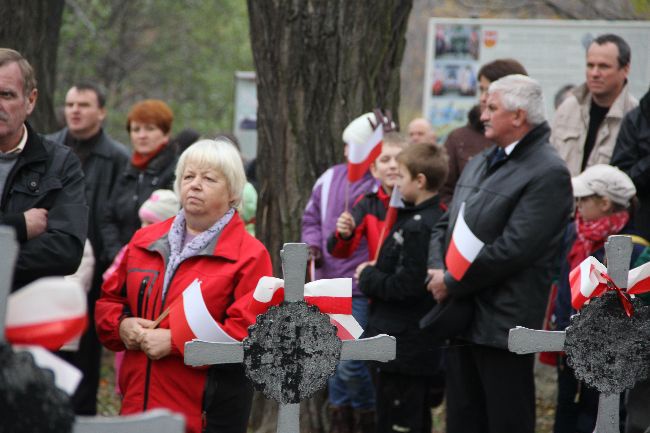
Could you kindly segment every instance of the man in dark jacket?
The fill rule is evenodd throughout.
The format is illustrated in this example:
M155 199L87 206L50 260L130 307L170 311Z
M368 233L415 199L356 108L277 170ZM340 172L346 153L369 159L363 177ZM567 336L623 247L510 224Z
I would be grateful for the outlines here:
M80 264L86 237L88 209L84 195L84 178L78 158L68 149L42 138L26 123L26 119L34 109L37 97L36 81L32 67L20 53L10 49L0 48L0 192L0 224L10 225L15 229L20 248L14 275L13 290L44 276L73 274Z
M633 216L634 228L646 239L650 239L650 90L641 99L639 106L628 113L623 120L613 153L611 164L618 167L629 175L634 183L637 190L638 206Z
M572 208L571 180L568 170L548 141L550 130L544 118L542 91L538 82L524 75L510 75L491 83L486 109L482 114L486 137L497 145L471 159L460 178L449 209L432 233L429 252L429 273L432 278L428 287L438 302L448 299L470 299L474 308L474 316L467 328L447 353L447 432L534 433L535 423L534 355L516 355L507 350L508 331L519 325L535 329L541 327L553 270L554 259ZM450 272L451 257L445 264L445 255L453 238L455 248L469 265L464 272ZM468 243L471 234L479 239Z
M644 239L650 239L650 89L640 100L639 106L628 113L623 120L613 153L611 164L626 172L632 180L637 190L638 205L633 217L633 227ZM636 384L634 388L628 392L627 407L626 433L640 431L650 424L650 417L647 410L647 403L650 398L650 380L645 380Z
M99 296L102 282L102 275L110 263L102 259L104 250L100 233L100 222L107 202L118 177L129 158L128 151L124 145L112 139L102 128L102 122L106 116L105 96L97 86L91 83L78 83L69 89L66 95L64 111L67 127L47 137L55 142L68 146L80 159L85 177L85 194L89 209L88 238L91 244L95 258L92 284L88 296L88 305L89 323L94 323L94 305ZM101 345L97 338L94 326L89 326L82 338L76 352L59 352L62 357L83 371L84 377L72 399L77 415L95 415L101 352Z

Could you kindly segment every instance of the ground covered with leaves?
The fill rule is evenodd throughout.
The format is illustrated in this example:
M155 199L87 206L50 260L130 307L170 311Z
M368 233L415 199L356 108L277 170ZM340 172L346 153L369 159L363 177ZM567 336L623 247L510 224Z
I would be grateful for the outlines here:
M535 373L537 393L537 422L536 433L548 433L552 432L555 409L556 388L555 377L556 377L554 368L537 363ZM114 368L113 362L114 356L113 352L105 350L102 357L101 377L98 401L98 414L106 416L118 414L120 405L119 399L115 391ZM445 409L443 405L433 410L434 422L434 427L432 433L445 433L445 424L444 419Z

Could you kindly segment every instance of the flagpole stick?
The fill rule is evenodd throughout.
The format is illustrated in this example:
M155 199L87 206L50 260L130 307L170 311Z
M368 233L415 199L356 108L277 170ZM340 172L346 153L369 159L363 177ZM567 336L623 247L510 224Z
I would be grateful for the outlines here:
M345 194L345 207L344 211L347 212L348 212L348 206L349 192L349 188L350 184L349 179L346 183Z
M377 249L375 254L374 261L376 262L380 253L381 249L383 245L384 237L386 229L386 225L384 224L380 233L379 241Z
M169 314L171 306L168 306L160 315L149 327L151 329L156 329L160 324Z

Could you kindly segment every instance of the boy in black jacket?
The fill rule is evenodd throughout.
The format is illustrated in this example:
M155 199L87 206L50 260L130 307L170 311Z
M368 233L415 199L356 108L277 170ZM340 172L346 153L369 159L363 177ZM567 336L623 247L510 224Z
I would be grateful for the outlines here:
M442 214L438 192L447 175L448 169L447 157L443 149L430 144L419 144L408 147L398 155L400 177L398 184L406 206L399 210L398 218L382 247L377 261L364 263L357 268L360 290L371 299L369 322L364 336L368 337L384 333L397 337L397 354L395 360L385 364L373 364L376 374L377 432L431 432L430 408L428 402L429 381L439 368L440 353L425 331L419 329L418 320L431 309L435 302L423 283L426 277L428 241L432 229Z

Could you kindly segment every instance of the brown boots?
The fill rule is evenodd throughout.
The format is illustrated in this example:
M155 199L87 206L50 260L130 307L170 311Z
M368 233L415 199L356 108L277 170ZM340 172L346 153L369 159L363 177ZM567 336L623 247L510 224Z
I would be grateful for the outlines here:
M330 428L329 433L374 433L375 429L375 413L374 409L353 409L349 406L339 406L329 405L330 423Z

